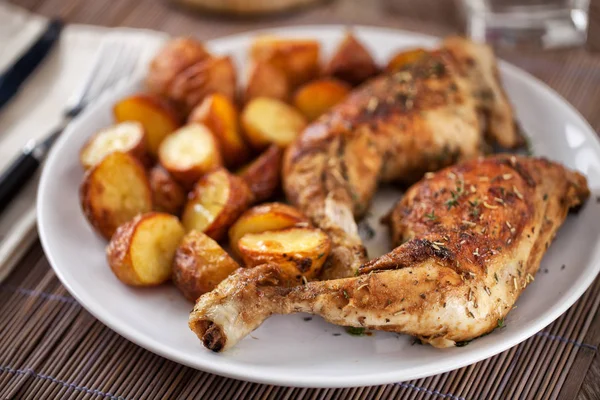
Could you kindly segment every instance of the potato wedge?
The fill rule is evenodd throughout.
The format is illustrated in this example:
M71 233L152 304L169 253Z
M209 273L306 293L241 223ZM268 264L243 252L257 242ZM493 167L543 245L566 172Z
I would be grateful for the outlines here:
M371 55L361 42L350 32L348 32L330 60L324 68L324 74L328 76L332 76L349 83L354 86L359 84L378 73L379 69Z
M206 97L191 113L188 119L188 123L199 123L204 125L209 128L216 138L219 145L220 151L226 166L231 167L236 167L247 161L249 154L249 150L241 135L239 123L239 117L237 109L230 99L222 94L218 93L214 93Z
M106 252L109 266L119 280L126 284L134 286L154 286L166 282L171 276L173 260L179 244L184 235L184 230L179 220L173 215L163 213L151 212L136 217L118 228L107 246Z
M186 192L164 168L158 164L149 170L149 181L152 193L153 204L155 210L172 214L178 215L186 201Z
M279 100L262 97L258 97L249 102L242 112L241 121L248 140L253 147L258 150L264 149L271 144L275 144L282 148L288 146L299 134L304 129L307 124L306 120L302 114L294 108Z
M220 166L222 162L217 143L211 131L203 125L195 123L186 125L167 137L161 144L158 152L160 164L179 182L186 188L190 188L201 177L208 172Z
M256 62L265 61L278 68L285 73L291 90L313 79L318 75L319 71L320 43L316 40L308 39L295 39L272 36L262 36L255 39L250 49L251 60Z
M284 101L288 101L290 96L291 90L285 73L277 67L266 61L255 61L250 67L244 97L244 102L246 103L255 98L260 97L264 97L273 98Z
M122 122L99 131L90 138L83 147L80 152L80 162L83 168L87 170L97 164L107 155L117 151L130 154L146 165L148 162L148 156L146 152L146 139L143 127L139 122Z
M425 50L421 48L414 49L402 51L397 53L389 60L385 70L391 72L397 70L407 65L416 61L428 53Z
M187 232L194 230L203 232L213 239L219 241L224 237L228 229L248 207L253 199L250 190L244 180L230 173L225 168L220 168L204 176L196 183L182 214L182 221Z
M195 302L203 294L212 290L223 280L240 266L219 244L202 232L192 230L184 236L175 254L173 265L173 282L186 299Z
M243 236L248 233L258 233L268 231L280 230L294 226L309 226L309 219L301 213L298 209L286 204L275 202L273 203L266 203L255 206L244 212L237 221L233 224L229 230L229 242L232 249L239 254L238 243Z
M90 224L106 239L110 239L117 227L133 219L136 215L152 211L152 195L143 165L137 159L127 153L115 152L108 155L99 163L87 171L80 189L80 200L83 211Z
M116 103L113 109L114 117L117 122L133 121L138 122L143 126L147 141L146 146L148 152L153 156L157 155L159 145L166 136L172 133L181 126L181 120L179 115L175 108L166 100L155 95L143 94L137 94L126 98Z
M276 193L280 186L281 182L281 174L283 151L278 145L272 145L267 149L262 154L249 164L241 169L238 174L248 185L254 197L255 202L259 203L268 200Z
M169 96L183 105L188 113L203 100L208 95L214 93L220 93L234 101L236 93L236 71L230 56L206 58L202 61L192 65L181 72L174 79L170 89Z
M351 92L351 87L346 83L336 79L326 78L316 80L312 81L299 88L296 92L293 99L293 104L306 118L310 123L323 114L336 104L343 100Z
M211 57L211 56L200 41L190 37L179 37L168 41L162 49L152 59L146 79L146 83L148 87L152 92L165 96L169 96L171 85L176 77L184 70L192 65Z
M259 233L247 233L238 242L238 247L246 267L252 267L267 263L271 263L277 265L291 274L304 276L308 279L315 277L319 272L329 253L331 246L329 236L318 228L304 227L293 227L276 231L267 231Z

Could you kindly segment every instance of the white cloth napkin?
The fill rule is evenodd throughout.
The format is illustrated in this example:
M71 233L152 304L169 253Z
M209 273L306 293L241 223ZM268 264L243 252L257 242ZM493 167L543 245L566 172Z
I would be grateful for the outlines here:
M149 60L166 38L165 34L153 31L122 28L107 28L79 25L69 25L64 29L60 41L44 61L28 79L19 92L0 112L0 172L4 170L30 138L43 138L59 123L65 105L69 97L83 81L92 67L95 53L107 35L118 35L119 40L132 41L140 47L141 53L138 68L145 68ZM23 191L0 216L0 282L7 276L37 236L35 210L37 178L31 181ZM0 72L12 64L29 46L45 27L46 19L9 4L0 3Z

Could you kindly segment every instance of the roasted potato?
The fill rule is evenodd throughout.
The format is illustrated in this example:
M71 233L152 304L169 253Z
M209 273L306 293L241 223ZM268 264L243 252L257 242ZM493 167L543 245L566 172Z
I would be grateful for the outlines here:
M147 150L152 156L156 156L160 144L166 136L172 133L181 126L181 119L178 113L171 103L162 98L155 95L145 94L137 94L126 98L116 103L113 109L114 115L117 122L133 121L138 122L143 126L147 141L146 146Z
M148 156L146 152L146 142L145 133L142 125L137 122L123 122L101 130L94 134L86 143L80 151L80 162L84 169L88 169L92 167L102 160L107 155L117 151L130 154L139 160L143 163L148 163Z
M106 239L110 239L117 227L133 219L136 215L147 212L152 211L152 195L144 167L136 158L127 153L115 152L106 156L103 160L87 171L80 189L80 201L84 214L92 226Z
M164 168L158 164L149 170L149 181L152 193L153 204L156 211L166 212L171 214L178 215L186 201L186 192Z
M424 49L418 48L409 50L402 51L394 55L388 62L386 67L386 71L392 72L401 68L416 61L428 53Z
M211 131L203 125L195 123L191 123L181 128L174 133L168 136L161 144L159 151L159 160L161 165L179 182L186 188L190 188L201 177L208 172L220 166L222 162L217 143Z
M118 228L107 246L106 252L109 266L119 280L126 284L134 286L152 286L161 284L168 280L171 276L173 260L177 248L184 235L184 230L179 220L173 215L155 212L150 212L136 217Z
M240 266L227 252L220 247L218 243L203 233L193 230L184 236L175 254L173 262L173 282L187 300L194 301L203 294L212 290L223 280Z
M219 145L220 151L226 166L231 167L236 167L248 160L249 150L241 135L240 129L238 112L235 106L229 98L219 93L215 93L208 96L193 110L188 119L188 123L199 123L204 125L209 128L216 138Z
M249 164L241 169L238 174L248 185L254 196L254 200L259 203L269 199L276 193L281 183L281 174L283 151L280 147L274 144L272 145L253 161Z
M277 265L291 274L304 276L308 279L315 277L319 272L329 253L331 246L329 236L318 228L304 227L293 227L276 231L267 231L259 233L247 233L238 242L238 247L246 267L252 267L267 263L271 263Z
M248 102L257 97L266 97L278 99L284 101L288 101L290 96L291 90L285 73L279 68L266 61L257 61L252 63L250 67L244 95L244 102Z
M236 93L236 70L229 56L207 58L202 61L192 65L178 74L174 79L169 92L169 97L180 103L189 112L207 96L213 93L220 93L234 101Z
M337 79L325 78L312 81L299 88L296 92L293 99L293 105L302 112L308 121L312 122L327 111L333 106L341 101L350 93L351 89L349 85Z
M151 62L146 79L146 83L149 89L155 93L165 96L169 96L172 84L174 80L182 71L195 64L211 57L202 43L195 39L190 37L179 37L168 41L165 45L155 56Z
M369 52L356 38L350 31L338 46L334 54L324 69L324 74L328 76L332 76L349 83L354 86L359 84L378 73L379 69Z
M241 116L241 121L248 140L253 147L258 150L262 150L272 144L276 144L280 147L285 147L291 143L299 134L307 124L306 119L298 110L279 100L262 97L258 97L249 102L244 109Z
M219 241L224 237L228 229L248 207L253 200L251 192L244 180L230 173L225 168L220 168L206 175L199 180L190 194L189 199L184 208L182 216L182 221L187 232L194 230L203 232L215 240Z
M275 203L266 203L255 206L243 213L237 221L233 224L229 230L229 241L230 245L235 252L239 254L238 242L246 233L257 233L269 231L279 230L299 225L308 226L309 222L308 218L302 214L299 210L291 206L281 203L273 202Z
M267 62L283 71L287 78L288 83L292 89L315 78L319 72L320 43L316 40L308 39L298 39L284 38L272 36L263 36L258 38L253 42L250 52L252 62Z

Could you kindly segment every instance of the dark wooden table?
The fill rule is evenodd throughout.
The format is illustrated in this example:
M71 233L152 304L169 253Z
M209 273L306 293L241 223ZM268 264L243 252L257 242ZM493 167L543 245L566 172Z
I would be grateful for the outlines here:
M439 35L460 32L460 21L452 0L395 0L395 14L386 7L392 0L386 2L353 0L327 2L292 14L264 19L224 19L192 12L173 6L166 0L9 0L18 5L45 16L60 16L69 22L111 26L124 26L161 30L176 35L190 33L204 40L243 31L280 25L329 23L356 24L393 27ZM574 105L598 132L600 128L600 53L591 53L581 49L545 53L501 51L499 55L542 79ZM477 373L483 367L496 374L485 360L472 367L417 382L383 386L365 392L361 389L308 391L304 389L276 388L264 385L249 386L245 383L223 383L224 387L231 387L227 393L234 398L244 392L244 398L364 398L396 398L404 391L407 398L469 398L451 393L478 393L464 388L474 380L476 384L494 386L486 382L487 373ZM569 318L580 318L589 322L577 340L546 333L537 334L553 340L549 347L561 342L575 351L573 357L555 358L562 366L569 365L570 369L558 378L556 391L544 389L555 398L600 399L600 315L597 302L600 284L598 279L586 295L588 305L576 312L572 307ZM116 346L119 353L141 363L159 360L174 378L165 391L133 389L142 398L196 397L209 396L205 389L192 388L185 380L199 376L211 385L219 379L209 374L196 372L154 356L118 337L81 310L86 316L74 316L70 324L80 324L79 329L90 335L103 335L111 339L97 340L96 347L107 345L106 341L128 343ZM80 387L67 380L27 370L0 369L0 394L3 383L14 387L13 398L25 398L24 392L31 398L59 398L81 396L85 398L110 398L112 393L89 387ZM43 286L42 299L66 303L62 312L71 313L71 306L78 306L55 279L39 247L36 243L14 272L5 290L28 296ZM497 357L513 361L498 365L508 370L506 388L496 389L495 398L523 398L519 393L528 385L526 377L509 389L510 383L517 379L510 373L527 374L526 368L518 368L517 363L527 363L519 355L538 356L523 343ZM13 383L15 377L37 379L49 383L44 396L20 381ZM39 270L44 282L29 282L27 273ZM92 377L87 380L101 385L105 372L95 372L103 376L94 377L94 368L90 368ZM145 366L141 365L130 371L134 380ZM224 389L219 389L210 396L225 398ZM54 357L77 357L66 350ZM445 388L444 392L431 388L433 384ZM527 397L542 396L530 391ZM598 1L592 0L593 6L598 11ZM600 36L600 29L594 29L594 36ZM26 343L32 350L38 344ZM28 299L23 307L32 307ZM91 346L88 351L101 351ZM14 353L26 350L10 349ZM553 362L550 356L544 362ZM10 322L5 332L10 332ZM59 387L53 392L52 385Z

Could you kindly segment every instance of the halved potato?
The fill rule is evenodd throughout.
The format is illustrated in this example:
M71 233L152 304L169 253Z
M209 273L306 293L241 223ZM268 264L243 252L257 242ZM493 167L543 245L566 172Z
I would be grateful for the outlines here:
M329 253L331 246L329 236L318 228L304 227L293 227L282 230L245 234L238 242L239 250L246 267L252 267L263 264L270 263L277 265L292 275L302 275L309 279L318 274Z
M137 159L127 153L115 152L106 156L100 163L88 170L80 188L80 200L83 211L90 224L106 239L110 239L117 227L133 219L136 215L147 212L152 211L152 196L149 183L144 168Z
M371 55L365 47L357 39L351 32L348 32L330 60L324 68L325 75L334 77L350 83L352 85L358 85L379 72L379 69Z
M209 128L216 138L219 145L220 151L226 166L231 167L239 166L247 160L249 154L249 150L241 135L240 129L238 112L232 101L227 97L219 93L215 93L206 97L191 113L188 119L188 123L199 123L204 125Z
M186 192L164 168L158 164L149 170L149 181L152 192L153 205L155 210L165 212L176 215L178 215L186 200Z
M349 85L337 79L325 78L312 81L299 88L295 94L293 99L293 103L296 108L302 112L309 122L313 121L330 109L333 106L341 101L350 93L351 89Z
M266 61L257 61L252 63L249 70L248 79L245 90L244 98L244 102L248 102L254 98L259 97L266 97L278 99L284 101L288 101L291 90L286 75L281 69Z
M200 41L190 37L179 37L168 41L158 52L151 62L146 79L146 83L150 90L156 93L164 96L168 96L170 92L170 87L174 79L184 70L192 65L211 57L211 56Z
M184 230L177 217L164 213L150 212L136 217L118 228L107 246L106 252L109 266L119 280L126 284L134 286L153 286L166 282L171 276L173 259L177 248L184 235Z
M222 164L221 158L216 141L211 131L203 125L196 123L192 123L181 128L174 133L168 136L161 144L158 155L161 165L179 182L185 187L189 188L201 177L208 172L216 168Z
M244 180L230 173L225 168L220 168L202 177L196 184L183 211L182 220L186 231L196 230L205 233L210 237L218 241L224 237L227 230L248 207L253 199L251 192Z
M175 254L173 265L173 282L187 300L194 301L203 294L212 290L223 280L240 266L218 243L203 233L193 230L184 236Z
M389 60L387 65L386 70L391 72L399 69L407 65L416 61L422 57L427 54L427 51L421 48L417 48L415 49L407 50L397 53Z
M249 164L241 169L238 174L248 185L254 196L254 200L259 203L269 199L276 193L281 183L281 174L283 151L278 145L272 145L266 150L262 154Z
M302 114L294 108L279 100L263 97L258 97L249 102L244 109L241 116L242 125L246 134L247 138L253 147L259 150L266 148L271 144L276 144L280 147L285 147L295 140L295 139L307 124L306 120Z
M239 254L238 244L239 240L247 233L258 233L268 231L279 230L299 225L308 226L309 222L308 218L301 213L298 209L283 203L273 202L275 203L266 203L252 207L241 215L239 219L233 224L229 230L230 247Z
M153 157L157 155L159 145L166 136L172 133L181 126L179 114L169 102L159 96L147 94L137 94L126 98L116 103L113 109L114 115L117 122L133 121L138 122L143 126L147 142L147 150Z
M252 61L266 61L284 72L287 78L290 88L294 89L300 85L313 79L319 74L319 67L320 45L317 40L309 39L295 39L272 36L260 36L253 43L250 52Z
M107 155L117 151L130 154L135 157L143 163L148 163L148 156L146 152L146 140L143 126L138 122L122 122L99 131L90 138L83 147L80 152L80 162L84 169L88 169L92 167L102 160Z
M178 74L174 79L170 89L169 96L183 105L186 109L189 112L207 96L213 93L220 93L234 101L236 93L236 71L232 61L229 56L207 58L190 66Z

